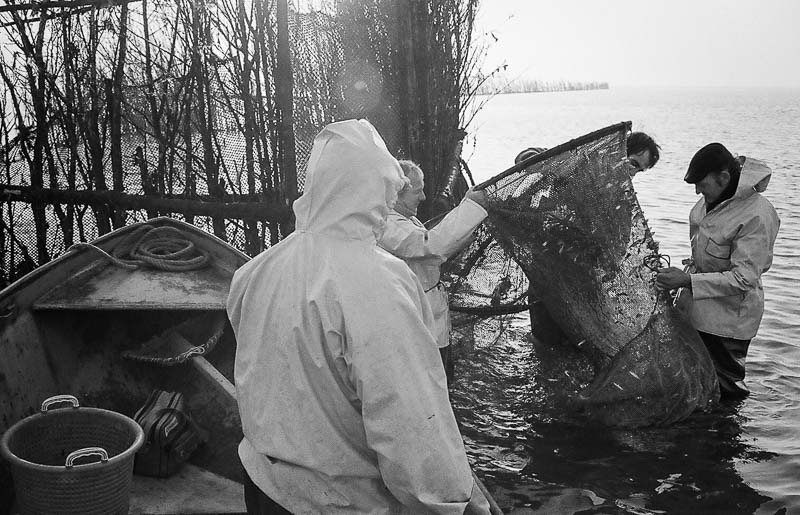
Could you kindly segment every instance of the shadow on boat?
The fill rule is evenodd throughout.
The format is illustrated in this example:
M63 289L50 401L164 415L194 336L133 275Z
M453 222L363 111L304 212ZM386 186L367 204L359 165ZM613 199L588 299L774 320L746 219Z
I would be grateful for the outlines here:
M245 513L237 448L242 436L233 383L235 341L224 311L232 273L249 258L220 240L188 224L167 218L159 218L114 231L91 243L74 248L0 291L0 432L38 411L43 399L60 394L74 394L83 406L108 409L131 417L155 389L183 392L194 420L211 435L177 474L165 479L134 476L130 513ZM199 266L182 270L130 265L133 259L116 251L128 245L152 227L203 257ZM0 466L0 506L12 506L13 486L6 464Z

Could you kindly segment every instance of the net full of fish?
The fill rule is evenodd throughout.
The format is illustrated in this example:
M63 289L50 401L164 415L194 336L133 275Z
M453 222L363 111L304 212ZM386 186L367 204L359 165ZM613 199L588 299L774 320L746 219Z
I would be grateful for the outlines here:
M527 159L480 185L489 194L488 217L483 235L449 267L457 279L451 284L454 304L476 297L476 290L484 289L494 307L500 283L504 294L511 289L500 255L511 256L528 280L532 291L564 334L566 342L579 346L594 365L595 377L574 399L586 416L605 424L629 427L666 424L681 420L696 410L708 407L719 395L713 363L697 333L673 306L670 293L655 289L655 270L664 263L635 194L626 157L626 136L631 125L627 122L596 131ZM476 287L471 277L482 278L488 284ZM517 291L512 302L520 304L521 292Z

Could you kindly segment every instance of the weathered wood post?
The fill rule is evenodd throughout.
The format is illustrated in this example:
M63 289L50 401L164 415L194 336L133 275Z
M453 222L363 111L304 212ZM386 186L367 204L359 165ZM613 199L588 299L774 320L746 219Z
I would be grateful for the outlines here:
M293 79L289 41L288 0L277 0L277 61L275 82L280 146L278 162L283 179L282 185L286 203L290 205L298 196L293 107ZM284 235L289 231L283 231Z

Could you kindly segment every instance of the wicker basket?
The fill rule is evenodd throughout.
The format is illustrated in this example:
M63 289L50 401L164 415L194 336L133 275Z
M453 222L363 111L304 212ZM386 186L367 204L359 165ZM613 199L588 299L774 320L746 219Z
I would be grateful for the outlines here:
M143 432L140 426L130 418L116 412L95 408L79 407L77 399L71 396L55 396L43 402L41 412L18 422L7 431L0 442L0 453L10 463L20 514L128 514L129 502L135 453L143 442ZM65 401L72 403L72 408L50 409L52 404Z

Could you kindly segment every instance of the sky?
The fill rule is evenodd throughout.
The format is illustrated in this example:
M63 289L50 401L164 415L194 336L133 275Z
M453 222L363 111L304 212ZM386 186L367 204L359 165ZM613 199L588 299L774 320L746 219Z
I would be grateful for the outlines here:
M484 63L485 71L507 63L507 78L521 77L542 80L601 81L613 86L760 87L800 87L800 0L482 0L477 23L480 36L488 48Z

